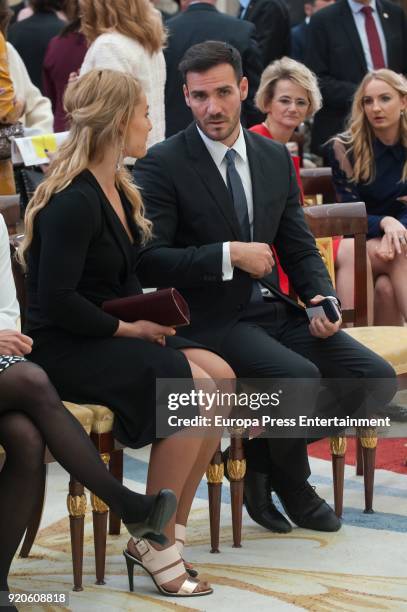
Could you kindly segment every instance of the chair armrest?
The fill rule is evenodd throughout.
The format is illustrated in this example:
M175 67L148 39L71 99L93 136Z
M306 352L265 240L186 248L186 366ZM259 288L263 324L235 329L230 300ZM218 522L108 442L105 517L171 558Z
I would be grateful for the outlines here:
M365 203L361 202L353 202L349 203L344 203L328 204L321 206L312 206L304 208L305 217L310 228L315 238L346 235L366 234L368 227Z

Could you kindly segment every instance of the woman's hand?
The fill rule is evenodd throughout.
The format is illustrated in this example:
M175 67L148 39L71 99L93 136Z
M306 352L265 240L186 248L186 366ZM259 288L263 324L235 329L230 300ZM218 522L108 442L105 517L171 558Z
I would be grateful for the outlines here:
M0 354L11 356L13 355L20 356L24 356L32 351L33 340L29 337L15 330L0 330Z
M173 327L164 326L150 321L141 320L131 323L120 321L118 329L114 335L118 337L136 337L165 346L165 340L166 336L171 336L175 335L176 331Z
M384 232L384 235L382 239L381 245L378 250L378 256L387 261L393 259L395 253L407 255L407 230L401 222L394 218L389 216L390 217L385 217L381 220L380 225Z

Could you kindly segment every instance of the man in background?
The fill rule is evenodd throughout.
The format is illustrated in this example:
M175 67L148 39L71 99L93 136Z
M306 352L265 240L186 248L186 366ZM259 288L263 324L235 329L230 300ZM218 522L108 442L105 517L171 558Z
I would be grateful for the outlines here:
M257 90L262 69L262 63L259 48L255 39L255 28L253 24L222 13L215 8L216 0L204 0L192 3L183 1L184 10L166 22L166 26L169 32L168 45L164 52L166 61L167 73L165 92L166 138L187 127L193 119L191 111L185 104L182 88L182 79L178 67L179 63L189 47L207 40L215 40L228 42L240 52L242 59L244 75L249 79L249 94L243 106L243 123L247 128L262 120L262 116L254 105L254 96Z

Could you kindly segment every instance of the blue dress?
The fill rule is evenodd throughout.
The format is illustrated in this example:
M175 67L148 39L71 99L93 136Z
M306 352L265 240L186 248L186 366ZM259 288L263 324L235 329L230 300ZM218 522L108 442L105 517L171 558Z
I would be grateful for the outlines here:
M347 175L340 166L340 162L335 155L333 147L330 148L330 159L333 175L333 179L338 198L342 202L360 201L365 202L368 216L368 228L367 239L381 237L383 233L379 222L387 215L395 218L407 228L407 203L397 200L402 196L407 196L407 181L400 180L407 157L407 149L400 143L390 146L384 145L379 139L375 139L373 146L376 170L373 180L367 183L354 183L350 181Z

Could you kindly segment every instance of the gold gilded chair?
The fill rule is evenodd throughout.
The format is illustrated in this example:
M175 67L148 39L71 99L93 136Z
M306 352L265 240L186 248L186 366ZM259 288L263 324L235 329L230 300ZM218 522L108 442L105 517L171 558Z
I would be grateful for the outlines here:
M304 211L309 227L317 239L340 235L353 236L355 245L354 292L354 308L343 312L343 323L352 323L353 327L343 330L355 339L378 354L392 365L396 372L400 388L407 388L407 327L367 326L367 280L366 247L367 217L364 203L342 203L305 208ZM364 476L365 502L365 513L373 512L373 499L375 456L378 435L374 429L358 430L358 450L357 473ZM346 447L346 437L336 437L331 439L331 448L333 467L335 511L338 516L342 516L343 504L344 471Z

